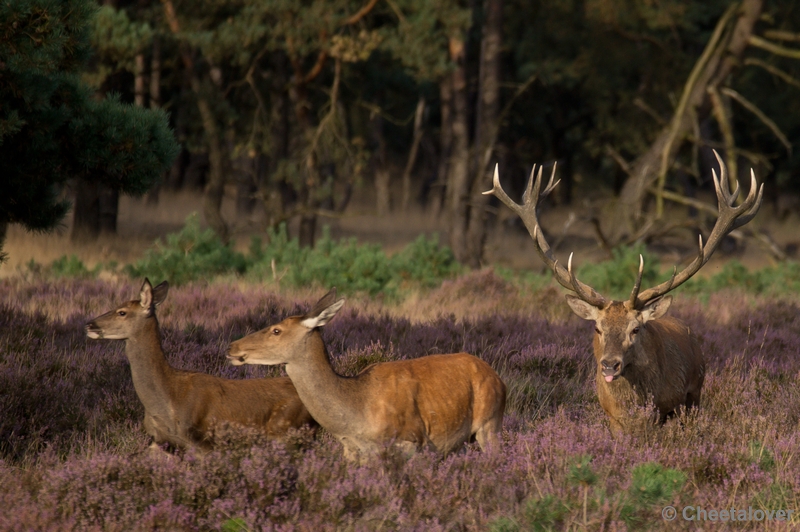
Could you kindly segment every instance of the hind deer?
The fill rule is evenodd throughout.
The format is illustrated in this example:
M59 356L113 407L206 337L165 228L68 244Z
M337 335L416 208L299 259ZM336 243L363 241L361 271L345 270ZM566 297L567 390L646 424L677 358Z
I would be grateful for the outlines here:
M306 315L292 317L231 343L228 357L232 364L286 364L286 370L303 402L319 424L343 444L345 458L355 461L379 453L392 445L406 455L425 447L446 454L474 437L483 449L498 443L506 401L506 387L497 374L485 361L466 353L424 356L416 359L377 363L366 368L356 376L348 377L337 374L332 367L319 330L343 307L344 299L337 299L334 289L320 299Z
M539 200L548 195L559 182L554 183L555 165L545 189L541 190L542 167L533 169L521 205L514 202L501 188L497 168L494 173L493 188L483 194L493 194L521 218L532 237L536 250L561 285L576 294L566 296L568 306L581 318L596 322L593 349L597 363L596 378L598 400L609 418L612 432L624 430L628 410L636 401L640 403L651 398L658 412L658 420L662 423L672 414L699 403L705 372L705 362L698 343L689 326L677 319L665 316L673 299L667 293L684 283L703 267L724 237L733 230L749 222L758 212L763 198L763 184L759 187L751 169L751 191L740 205L735 206L740 187L730 193L726 165L715 151L721 171L719 178L712 169L712 175L718 201L718 217L706 244L700 235L698 256L678 274L676 266L670 279L656 286L640 292L644 262L641 256L638 273L629 299L625 301L611 301L575 277L570 254L566 269L556 260L540 229L536 211Z
M302 403L289 377L231 380L200 373L180 370L171 367L164 355L155 308L165 300L169 286L165 281L154 288L146 278L142 286L139 300L128 301L117 308L94 319L85 326L87 337L94 339L125 340L125 352L129 361L135 391L145 409L144 428L152 438L151 451L158 452L162 443L179 448L195 447L208 451L213 445L210 431L215 423L228 422L258 429L271 438L284 438L289 430L316 424Z

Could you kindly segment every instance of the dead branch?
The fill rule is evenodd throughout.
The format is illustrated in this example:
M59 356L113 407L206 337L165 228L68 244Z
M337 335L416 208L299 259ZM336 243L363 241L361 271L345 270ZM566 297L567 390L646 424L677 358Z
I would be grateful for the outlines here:
M776 55L793 59L800 59L800 50L785 47L771 42L756 35L751 35L748 42L751 46L765 50Z
M796 87L800 88L800 80L798 80L786 72L762 60L755 58L746 58L743 63L748 66L757 66L778 77L787 83Z
M762 121L773 133L785 147L791 156L792 151L791 144L788 139L774 122L768 117L756 106L739 93L729 88L725 87L721 89L722 93L732 98Z

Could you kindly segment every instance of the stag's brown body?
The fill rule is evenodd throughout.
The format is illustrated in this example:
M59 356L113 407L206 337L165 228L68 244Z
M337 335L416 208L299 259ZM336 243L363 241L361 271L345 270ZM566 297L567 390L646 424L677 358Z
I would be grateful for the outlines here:
M215 424L232 423L258 429L271 438L284 438L290 429L316 424L300 400L290 379L286 377L236 380L222 378L206 374L175 369L166 361L154 307L166 298L166 283L152 289L146 280L142 290L142 299L130 301L88 323L86 329L90 338L125 339L125 355L129 360L134 388L145 409L144 424L146 432L153 438L153 447L163 443L179 448L195 446L206 450L214 446L210 432Z
M651 399L658 412L660 422L664 422L669 415L684 407L691 408L699 403L705 375L705 361L696 338L684 323L672 317L664 317L640 324L637 341L629 346L629 352L624 358L628 361L618 377L609 382L601 364L609 350L602 334L595 334L593 342L594 354L597 361L596 383L599 402L609 417L612 430L617 431L623 429L625 420L631 407ZM631 321L630 312L624 303L614 302L606 311L603 324L597 324L607 331L624 330Z
M532 172L521 205L510 199L500 185L498 171L494 175L493 188L484 194L493 194L520 216L532 236L537 253L553 272L557 281L577 295L566 295L567 303L578 316L595 322L594 352L597 363L596 381L599 401L609 417L612 430L617 431L623 428L630 408L636 403L652 399L661 423L672 413L684 407L689 408L699 403L705 372L705 362L697 341L688 326L674 318L664 317L671 303L669 292L691 278L709 259L723 238L733 230L749 222L759 210L763 196L763 185L759 187L751 171L751 191L740 205L735 205L740 188L730 191L726 167L721 157L714 151L720 167L720 177L712 170L712 175L718 202L719 215L705 245L700 235L697 257L679 273L676 267L670 280L640 292L644 264L641 255L638 274L629 299L623 302L608 300L591 287L577 279L572 269L572 254L566 268L558 262L540 230L537 213L538 200L549 194L559 182L554 182L555 166L547 185L542 189L542 170Z
M504 383L485 361L466 353L427 356L414 359L373 364L354 377L339 376L332 368L319 330L339 309L344 300L335 301L335 291L326 295L306 316L295 316L234 342L230 349L229 358L233 364L286 364L286 370L305 405L319 423L343 444L346 458L358 459L381 452L391 445L406 453L425 448L445 453L453 451L474 437L482 448L497 443L505 407L506 391Z

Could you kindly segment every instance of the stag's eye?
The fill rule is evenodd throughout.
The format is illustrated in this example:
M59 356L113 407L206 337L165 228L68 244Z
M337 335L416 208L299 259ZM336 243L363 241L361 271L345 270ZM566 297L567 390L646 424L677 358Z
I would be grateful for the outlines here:
M640 329L637 325L631 332L632 335L634 335L638 333Z
M602 333L599 328L597 328L596 326L595 331L598 335L602 335Z
M281 330L277 328L276 328L272 330L273 335L279 335L281 332Z
M126 311L121 310L117 312L118 315L122 317L126 316Z

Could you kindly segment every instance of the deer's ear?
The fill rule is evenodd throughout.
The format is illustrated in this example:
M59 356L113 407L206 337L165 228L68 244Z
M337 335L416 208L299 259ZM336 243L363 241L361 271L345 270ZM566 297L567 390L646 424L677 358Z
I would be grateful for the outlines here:
M595 321L599 318L599 309L576 296L565 295L568 304L576 315L586 320Z
M153 304L156 306L160 305L166 298L168 293L169 287L168 283L169 282L165 281L153 288Z
M663 317L669 309L672 302L672 295L666 295L649 302L644 306L640 312L641 320L643 323Z
M140 304L142 308L146 309L150 309L153 303L153 289L149 279L145 278L140 293Z
M321 327L328 323L342 307L346 299L342 298L334 302L328 306L322 309L318 309L318 305L302 318L301 325L309 329L313 329L317 327Z

